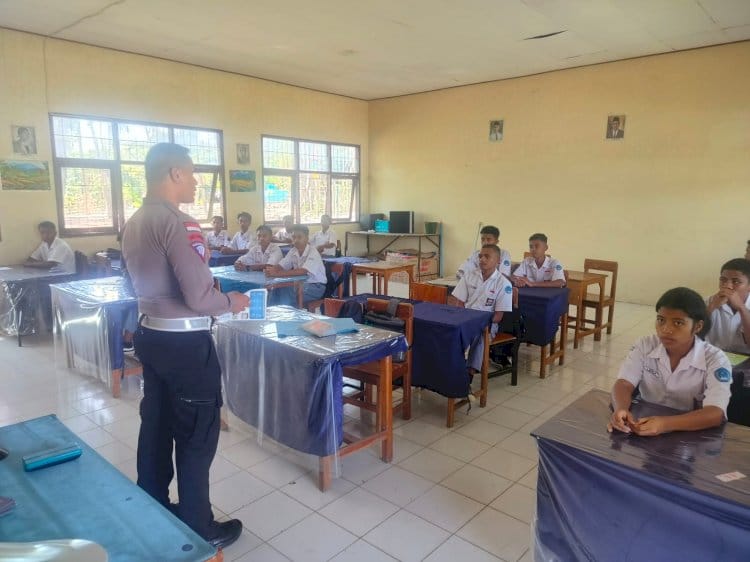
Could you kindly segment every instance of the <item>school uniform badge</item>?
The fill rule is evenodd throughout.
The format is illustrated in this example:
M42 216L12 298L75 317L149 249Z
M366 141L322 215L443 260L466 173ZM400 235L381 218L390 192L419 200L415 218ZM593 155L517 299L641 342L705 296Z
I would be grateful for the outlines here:
M715 371L714 375L716 379L720 382L727 383L725 382L730 382L731 378L731 374L729 370L725 368L721 367Z
M507 285L504 289L505 293L510 294L512 293L512 287L509 285Z

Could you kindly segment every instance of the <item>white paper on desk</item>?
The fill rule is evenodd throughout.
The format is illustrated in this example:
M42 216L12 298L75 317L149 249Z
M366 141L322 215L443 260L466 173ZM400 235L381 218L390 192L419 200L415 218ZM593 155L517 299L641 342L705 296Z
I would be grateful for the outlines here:
M0 266L0 270L9 270L13 268L5 266Z
M738 471L734 471L736 472L732 472L721 474L715 477L723 482L728 482L744 478L747 476Z

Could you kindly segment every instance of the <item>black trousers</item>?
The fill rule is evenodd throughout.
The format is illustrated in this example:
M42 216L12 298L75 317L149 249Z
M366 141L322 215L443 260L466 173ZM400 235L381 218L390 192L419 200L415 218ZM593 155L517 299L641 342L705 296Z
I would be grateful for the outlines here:
M164 506L169 506L168 487L175 473L171 457L174 447L179 499L178 517L204 538L210 538L210 529L213 519L209 496L209 469L216 452L220 428L221 386L220 367L212 338L208 331L176 333L159 331L139 327L134 337L135 352L143 365L144 395L140 405L141 426L139 435L137 457L138 485Z

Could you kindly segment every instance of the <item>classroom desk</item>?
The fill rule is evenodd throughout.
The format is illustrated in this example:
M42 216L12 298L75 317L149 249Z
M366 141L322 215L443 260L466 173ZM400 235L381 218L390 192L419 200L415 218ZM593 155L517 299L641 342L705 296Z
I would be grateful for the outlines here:
M723 482L717 476L737 471L750 476L750 428L728 423L721 427L696 432L675 432L654 437L607 433L606 425L610 415L610 393L593 389L531 433L538 439L539 471L537 490L537 517L534 532L535 559L628 561L643 560L712 560L747 562L750 551L750 477ZM631 409L637 417L675 413L672 409L642 402Z
M240 254L223 254L218 250L211 250L210 258L208 263L209 267L217 267L222 266L233 265L236 260L242 255Z
M9 456L0 462L0 489L2 495L14 498L17 505L13 511L0 518L0 542L29 542L46 540L78 538L96 542L106 549L110 562L132 562L150 560L182 562L222 561L222 554L200 537L126 477L61 423L53 414L0 428L0 445L9 451ZM78 459L32 472L23 471L22 456L71 441L77 442L83 451Z
M597 310L594 324L592 328L586 329L585 324L586 312L583 302L590 286L598 285L598 290L599 298L602 299L605 294L605 283L607 278L607 274L602 274L590 272L567 270L567 286L570 291L569 304L576 306L576 310L577 316L575 320L574 349L578 347L579 342L584 336L593 334L595 341L601 341L602 323L602 309L600 306Z
M325 317L289 307L268 307L266 321L220 320L216 327L217 352L222 366L222 376L228 407L238 417L275 441L301 452L319 457L319 485L324 492L330 485L332 468L337 457L345 456L377 442L381 442L381 460L391 462L393 451L392 420L392 354L407 351L404 335L363 325L358 332L318 338L310 335L280 337L277 322L303 321ZM382 377L378 401L386 406L380 427L372 434L359 440L345 434L343 428L343 367L380 360Z
M245 292L251 289L264 288L269 289L269 298L272 291L276 289L287 287L291 287L295 289L297 296L297 304L300 309L303 305L303 294L304 282L308 279L306 275L299 276L279 277L267 277L263 271L236 271L233 266L211 267L210 269L215 279L219 282L222 292L236 291Z
M353 264L352 269L352 295L357 295L357 274L368 274L372 275L372 287L373 293L381 295L388 295L388 283L391 276L396 273L403 272L407 273L410 285L414 280L414 264L395 264L383 261L374 262Z
M126 375L140 374L142 370L140 363L132 357L127 357L123 351L123 332L125 327L134 332L138 314L138 301L124 277L109 277L55 284L50 286L57 333L61 339L65 353L59 355L65 358L66 366L92 376L105 383L115 398L120 396L121 378Z
M0 333L11 336L17 336L18 346L22 346L22 336L37 333L37 314L42 306L49 302L48 293L50 283L62 282L74 279L77 274L30 267L21 265L0 266Z
M367 257L346 256L342 256L340 257L324 257L322 258L326 268L327 276L331 271L332 266L335 264L342 264L344 269L342 279L340 284L343 286L343 296L346 297L350 296L350 281L352 268L354 264L367 263L375 261Z

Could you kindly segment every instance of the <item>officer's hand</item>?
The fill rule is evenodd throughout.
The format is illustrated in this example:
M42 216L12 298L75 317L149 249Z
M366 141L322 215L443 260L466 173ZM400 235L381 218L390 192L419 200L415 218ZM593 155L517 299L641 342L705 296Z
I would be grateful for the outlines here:
M621 409L614 411L607 427L608 431L611 432L615 429L625 433L631 433L632 430L638 423L629 410Z
M230 300L230 309L232 313L238 313L248 308L249 304L249 298L246 294L235 291L232 291L227 294Z

